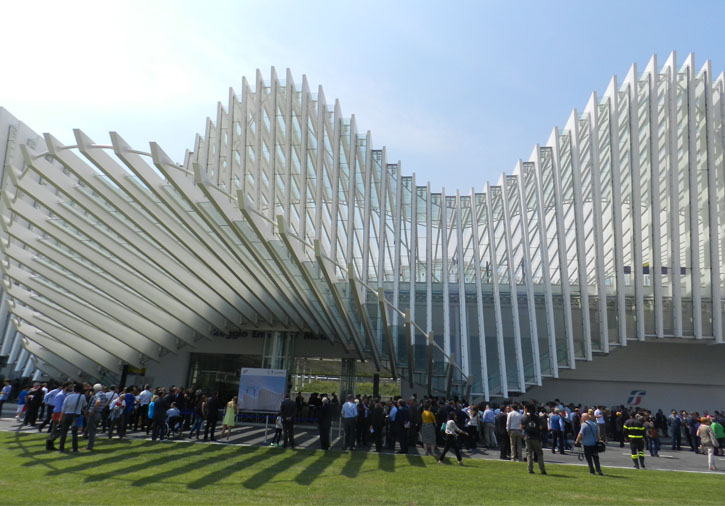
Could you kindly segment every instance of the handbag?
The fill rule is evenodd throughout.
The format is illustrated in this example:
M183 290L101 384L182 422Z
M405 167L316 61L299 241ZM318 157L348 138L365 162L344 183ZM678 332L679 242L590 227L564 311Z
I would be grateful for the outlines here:
M597 441L596 445L596 449L598 453L603 453L606 451L606 447L605 443L601 441Z

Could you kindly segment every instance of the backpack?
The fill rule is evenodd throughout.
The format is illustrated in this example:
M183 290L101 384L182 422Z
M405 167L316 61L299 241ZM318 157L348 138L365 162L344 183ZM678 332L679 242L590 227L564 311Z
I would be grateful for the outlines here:
M524 432L526 436L533 438L538 438L540 431L539 426L536 419L532 417L529 417L527 422L524 428Z

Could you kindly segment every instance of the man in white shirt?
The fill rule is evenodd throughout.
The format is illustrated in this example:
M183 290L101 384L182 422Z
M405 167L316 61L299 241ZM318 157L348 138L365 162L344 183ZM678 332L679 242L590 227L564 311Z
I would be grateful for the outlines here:
M347 402L344 403L341 410L341 414L343 421L343 426L345 434L344 443L344 450L354 450L356 435L357 416L358 416L357 406L354 401L354 397L351 393L347 398Z
M151 390L150 385L144 385L144 389L137 397L137 401L139 405L139 411L138 415L141 421L140 425L142 430L146 430L147 436L150 430L150 422L148 418L148 409L150 401L153 396L153 392Z
M514 403L510 412L507 417L506 429L507 429L510 440L511 448L511 461L523 461L523 453L522 449L523 445L523 439L521 429L521 421L523 416L519 411L519 406Z
M78 452L78 439L79 419L82 428L82 418L85 412L86 404L86 399L83 393L81 384L75 384L73 393L67 395L63 402L60 426L59 452L63 452L68 429L71 428L72 432L72 446L74 454Z
M605 419L605 413L603 407L600 407L595 410L594 414L599 431L600 437L602 441L606 442L606 433L605 426L606 428Z
M2 412L3 404L9 399L12 388L10 381L6 379L3 384L3 386L0 392L0 418L2 418Z

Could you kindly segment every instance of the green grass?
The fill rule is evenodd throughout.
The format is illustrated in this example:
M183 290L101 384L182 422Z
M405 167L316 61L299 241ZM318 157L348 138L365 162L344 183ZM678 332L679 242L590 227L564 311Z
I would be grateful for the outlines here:
M585 466L548 466L548 476L526 474L525 464L493 461L466 460L467 466L438 465L429 457L330 452L308 450L288 451L272 448L134 441L124 442L101 440L92 454L62 454L44 451L44 439L41 435L4 432L0 434L0 504L142 504L146 506L189 503L218 504L410 504L588 504L716 504L722 500L723 477L702 474L606 469L607 477L590 476Z

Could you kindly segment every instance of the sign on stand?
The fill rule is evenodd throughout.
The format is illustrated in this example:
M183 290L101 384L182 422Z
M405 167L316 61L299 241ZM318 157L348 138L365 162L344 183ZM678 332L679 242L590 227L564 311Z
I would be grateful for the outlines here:
M245 368L241 370L238 398L238 405L240 410L244 411L267 412L276 413L279 409L284 396L287 376L287 371L282 369Z

